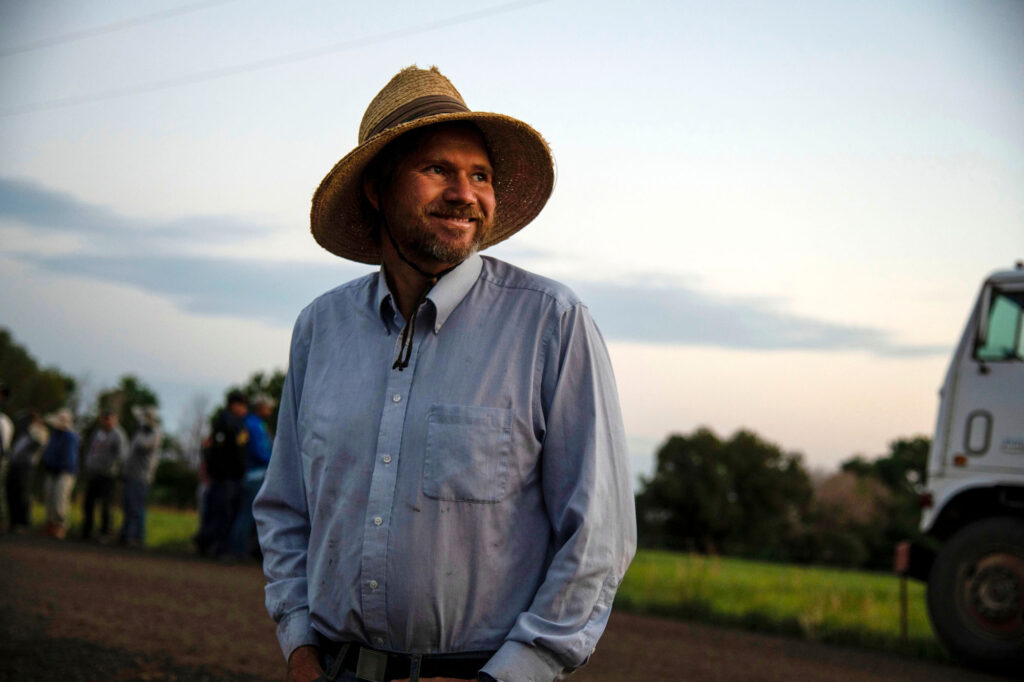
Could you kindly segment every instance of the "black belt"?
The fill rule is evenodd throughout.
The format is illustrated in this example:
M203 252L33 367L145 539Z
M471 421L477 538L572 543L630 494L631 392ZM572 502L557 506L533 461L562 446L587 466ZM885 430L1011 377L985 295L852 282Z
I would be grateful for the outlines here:
M355 672L360 679L372 682L387 682L391 680L408 678L412 682L417 682L419 678L444 677L459 679L476 680L480 669L493 657L493 652L471 652L448 654L408 654L376 650L353 643L340 643L327 640L321 637L319 644L321 651L333 658L333 664L325 674L324 679L333 681L341 671Z

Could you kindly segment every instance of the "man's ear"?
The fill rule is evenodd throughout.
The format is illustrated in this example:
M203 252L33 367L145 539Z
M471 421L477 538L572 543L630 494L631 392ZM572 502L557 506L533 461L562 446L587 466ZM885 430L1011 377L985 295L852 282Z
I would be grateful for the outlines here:
M379 211L380 210L378 194L376 184L373 180L367 177L363 177L363 190L367 199L374 208Z

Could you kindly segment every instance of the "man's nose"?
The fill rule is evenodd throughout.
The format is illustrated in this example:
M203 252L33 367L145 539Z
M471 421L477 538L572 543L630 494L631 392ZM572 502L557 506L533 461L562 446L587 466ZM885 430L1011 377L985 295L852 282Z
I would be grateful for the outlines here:
M450 178L445 189L444 198L448 202L463 204L471 204L475 202L476 198L470 179L466 173L454 173Z

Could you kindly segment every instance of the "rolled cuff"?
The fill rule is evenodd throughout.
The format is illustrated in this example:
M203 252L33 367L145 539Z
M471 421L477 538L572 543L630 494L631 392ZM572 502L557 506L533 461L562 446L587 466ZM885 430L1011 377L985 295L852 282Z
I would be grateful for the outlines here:
M514 641L506 641L482 669L499 682L551 682L563 671L563 667L550 652Z
M286 663L294 650L302 646L311 645L315 646L319 644L311 625L311 620L308 608L300 608L289 613L278 622L276 633Z

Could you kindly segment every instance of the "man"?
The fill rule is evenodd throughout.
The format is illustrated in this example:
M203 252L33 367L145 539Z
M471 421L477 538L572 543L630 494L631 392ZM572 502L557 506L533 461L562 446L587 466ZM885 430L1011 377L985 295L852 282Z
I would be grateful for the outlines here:
M78 458L79 436L74 430L72 412L67 408L62 408L45 419L52 429L42 458L45 472L44 489L46 504L46 523L45 534L62 540L66 535L71 494L78 468Z
M380 271L323 294L301 313L295 326L273 455L254 508L267 576L266 599L292 679L376 680L434 678L545 682L586 662L606 624L613 597L635 548L635 520L621 416L607 352L586 308L562 285L475 253L521 230L541 210L553 187L553 164L546 142L527 124L503 115L469 111L457 90L436 70L407 68L394 77L369 105L360 128L360 144L334 167L315 193L311 217L313 235L327 250L354 261L383 265Z
M30 523L31 495L34 473L39 463L41 455L49 439L49 431L35 409L30 409L26 417L24 431L12 447L7 483L7 495L11 528L15 532L24 532L28 530Z
M248 433L243 423L248 412L246 396L238 390L229 392L226 407L218 413L204 452L207 475L210 479L205 502L199 541L200 553L218 557L230 557L230 533L241 502L243 479L246 471Z
M236 558L241 559L251 555L255 551L251 545L254 525L252 506L254 499L264 480L272 452L272 439L268 423L276 403L269 395L259 394L250 399L250 409L243 422L248 438L246 445L247 461L240 505L231 530L231 553Z
M119 541L122 545L135 546L143 546L145 541L145 515L148 489L153 480L158 463L162 434L158 412L155 406L141 406L135 405L132 411L140 427L132 439L123 472L123 521Z
M107 410L102 412L99 418L99 427L91 439L85 462L85 471L88 478L83 505L83 538L89 540L92 536L95 506L99 501L101 518L100 535L102 539L109 538L111 531L111 510L117 478L127 453L128 440L126 435L118 423L118 417L114 412Z
M10 391L6 383L0 381L0 533L4 533L13 522L8 513L9 506L7 496L8 485L7 480L7 475L13 442L14 426L9 416L2 411L3 407L10 395Z

